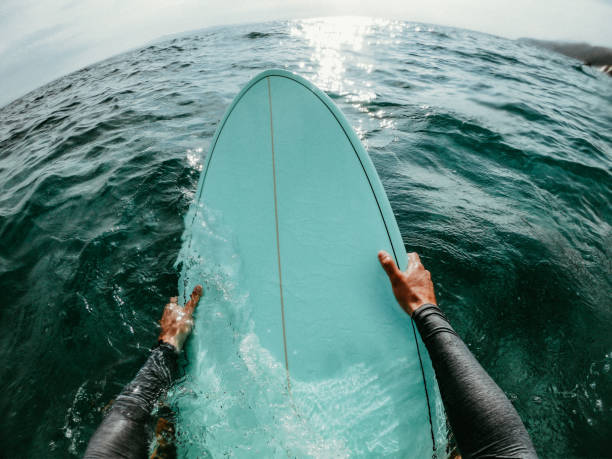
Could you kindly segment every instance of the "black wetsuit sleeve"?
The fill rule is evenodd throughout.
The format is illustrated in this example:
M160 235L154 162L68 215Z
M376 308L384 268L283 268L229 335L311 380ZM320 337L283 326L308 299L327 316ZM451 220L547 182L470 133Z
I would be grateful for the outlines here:
M92 437L85 453L85 458L147 458L149 436L146 430L151 412L157 399L168 389L176 372L178 354L174 346L161 342L151 353L146 362L131 382L125 386L113 405L110 411Z
M426 304L417 309L413 315L414 320L431 358L445 409L461 455L465 458L537 458L532 442L516 410L503 392L481 366L450 325L446 317L437 306Z

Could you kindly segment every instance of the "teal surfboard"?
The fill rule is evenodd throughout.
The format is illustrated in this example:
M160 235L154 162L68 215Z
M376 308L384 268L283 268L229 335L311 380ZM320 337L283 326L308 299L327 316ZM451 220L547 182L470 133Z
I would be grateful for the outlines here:
M400 267L406 267L407 259L402 239L384 190L372 162L341 111L323 92L301 77L282 70L270 70L257 75L238 94L219 125L206 160L189 214L178 263L181 267L180 291L185 297L198 282L204 285L205 295L196 314L195 332L187 347L188 362L185 380L175 389L183 454L199 458L203 451L214 456L231 453L239 457L319 457L360 456L430 457L445 444L444 417L429 357L408 316L398 306L376 255L381 248L392 254Z

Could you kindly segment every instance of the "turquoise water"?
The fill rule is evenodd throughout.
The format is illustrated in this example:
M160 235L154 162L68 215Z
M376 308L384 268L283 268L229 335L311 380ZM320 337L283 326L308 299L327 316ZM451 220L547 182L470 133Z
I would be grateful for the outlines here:
M370 154L388 194L408 250L418 250L433 276L440 304L477 357L514 402L543 457L610 456L612 389L611 215L612 79L565 57L518 42L472 32L419 24L353 18L272 23L212 29L184 34L115 57L63 77L0 109L0 287L2 295L0 346L2 387L0 433L6 457L63 457L81 454L105 407L141 365L157 336L156 322L168 297L175 294L179 274L174 265L180 248L184 216L193 197L202 164L218 120L242 85L264 68L279 67L300 73L326 91L345 113Z

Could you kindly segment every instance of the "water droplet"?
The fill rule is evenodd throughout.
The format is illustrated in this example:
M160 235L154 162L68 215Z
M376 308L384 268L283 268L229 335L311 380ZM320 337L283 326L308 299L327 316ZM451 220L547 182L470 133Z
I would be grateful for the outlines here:
M595 409L600 412L603 411L603 401L601 399L597 399L595 402Z

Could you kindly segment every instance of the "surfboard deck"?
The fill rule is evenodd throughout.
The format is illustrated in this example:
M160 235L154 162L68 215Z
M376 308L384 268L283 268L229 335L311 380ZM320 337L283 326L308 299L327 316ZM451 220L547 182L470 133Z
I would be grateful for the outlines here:
M400 267L406 267L407 259L402 239L383 187L368 155L341 111L323 92L301 77L282 70L269 70L254 77L235 98L219 125L203 169L192 207L186 219L186 229L180 257L182 272L179 288L184 294L205 277L217 276L211 266L225 266L224 255L234 259L231 270L226 269L223 282L231 284L241 304L239 313L232 311L234 343L202 337L216 320L200 308L196 317L196 331L187 350L192 356L187 371L193 385L210 387L211 368L223 369L231 359L231 369L220 372L218 384L239 391L241 386L253 384L244 400L275 400L281 394L302 427L348 454L393 454L416 457L428 457L444 442L443 416L430 361L409 317L398 306L376 256L380 249L391 253ZM203 402L200 410L194 401L180 414L186 426L207 425L224 417L224 413L210 414L210 403ZM226 430L219 429L216 436L230 442L241 427L234 418L244 416L236 402L226 416ZM288 454L301 456L299 440L276 438ZM272 401L248 423L250 429L276 416L269 412ZM217 312L233 308L231 299L217 294ZM215 361L215 351L225 355L232 344L238 356ZM226 251L215 248L216 241L231 248ZM266 376L261 379L262 367L266 367Z

